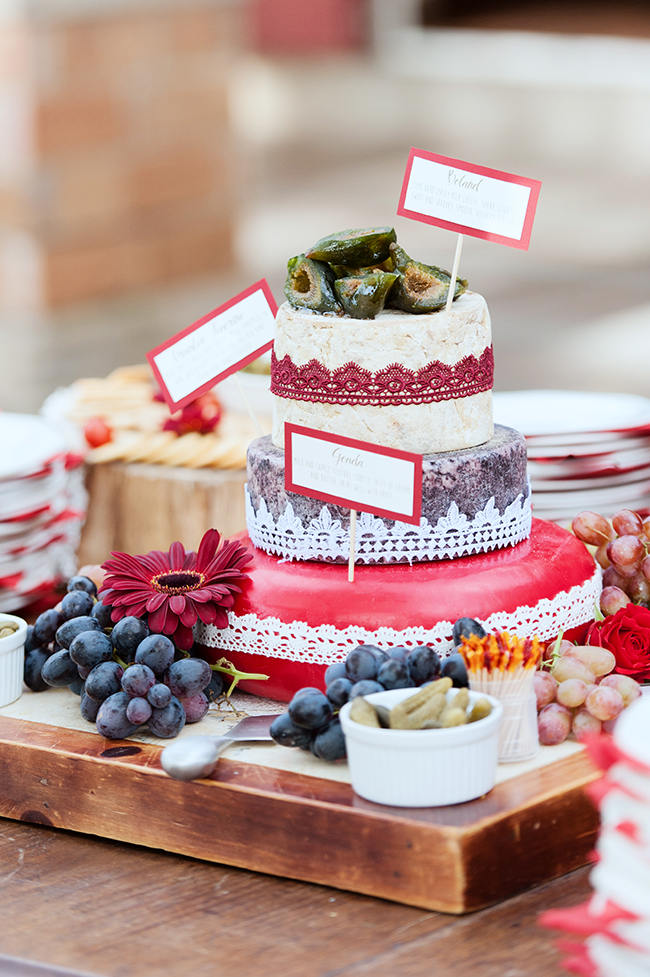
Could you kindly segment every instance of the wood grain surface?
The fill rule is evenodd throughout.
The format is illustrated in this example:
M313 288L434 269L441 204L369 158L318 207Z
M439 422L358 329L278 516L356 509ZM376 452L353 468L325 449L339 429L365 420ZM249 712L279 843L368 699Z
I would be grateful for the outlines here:
M88 512L79 550L79 565L104 562L113 550L135 553L145 553L153 549L166 549L174 539L181 539L188 549L196 548L207 528L216 527L225 537L245 529L245 502L243 488L247 474L244 469L223 470L192 470L188 468L141 464L125 464L117 462L88 466L86 479L89 496Z
M546 908L573 905L585 899L590 892L585 868L470 916L455 917L322 887L201 862L179 856L0 819L0 977L57 977L61 974L90 974L105 977L315 977L566 977L554 945L555 935L537 926L537 915ZM214 835L228 828L216 817L209 829Z
M473 911L584 864L596 838L597 815L582 788L597 776L583 752L502 783L480 800L442 808L406 809L378 806L359 798L348 784L222 759L212 778L190 783L172 781L159 767L160 748L142 743L108 741L94 734L5 717L0 720L0 816L58 827L290 878L297 878L452 914Z

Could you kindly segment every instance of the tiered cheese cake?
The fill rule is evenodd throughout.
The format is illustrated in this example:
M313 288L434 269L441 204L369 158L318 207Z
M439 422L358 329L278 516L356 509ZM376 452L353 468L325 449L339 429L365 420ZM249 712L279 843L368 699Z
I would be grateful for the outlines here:
M278 311L270 382L275 404L272 436L253 441L248 451L247 526L256 553L251 576L230 615L230 628L201 627L197 639L215 655L224 654L244 669L269 673L269 682L249 684L250 690L286 700L302 685L322 685L323 670L363 642L381 646L430 644L442 655L452 650L452 622L469 615L490 626L547 639L589 623L601 587L590 553L570 534L551 524L532 520L524 438L514 429L492 425L493 360L490 318L485 299L458 282L452 304L446 309L449 274L411 260L395 242L392 228L337 234L289 262L285 302ZM285 421L423 455L422 512L419 527L361 512L357 521L354 583L347 582L350 510L285 490ZM364 253L363 242L370 238L380 243ZM353 260L347 248L350 240L358 246Z

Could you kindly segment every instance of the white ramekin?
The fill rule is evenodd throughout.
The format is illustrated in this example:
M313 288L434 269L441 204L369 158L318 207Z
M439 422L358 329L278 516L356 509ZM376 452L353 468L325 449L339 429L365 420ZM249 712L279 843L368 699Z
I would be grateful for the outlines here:
M0 613L0 627L4 624L15 624L19 627L14 633L0 639L0 706L7 705L20 697L23 686L24 658L24 650L27 628L26 622L21 618L8 614Z
M492 703L492 712L487 718L469 724L443 729L419 730L398 730L368 727L349 719L350 703L346 703L339 713L345 737L352 785L356 793L368 800L387 805L407 807L431 807L460 803L482 796L493 787L496 779L499 727L503 712L501 704L491 696L485 696ZM367 700L390 708L419 690L412 688L380 692L367 696ZM483 695L469 691L470 704ZM451 689L447 698L452 698L458 690Z

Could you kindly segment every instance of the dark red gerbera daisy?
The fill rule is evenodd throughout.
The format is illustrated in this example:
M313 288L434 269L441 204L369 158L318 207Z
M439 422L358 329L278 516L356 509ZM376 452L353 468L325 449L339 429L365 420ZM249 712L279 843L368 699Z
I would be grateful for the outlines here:
M186 552L181 542L173 542L168 552L152 551L147 554L134 556L124 553L112 553L110 559L102 565L106 575L99 592L103 603L112 607L111 618L115 622L126 616L132 615L146 620L152 632L167 634L180 649L190 649L193 642L192 629L197 620L220 627L226 627L228 623L227 610L233 606L235 595L242 589L239 585L247 576L245 569L253 555L242 545L232 540L223 540L217 530L209 529L203 537L197 552Z

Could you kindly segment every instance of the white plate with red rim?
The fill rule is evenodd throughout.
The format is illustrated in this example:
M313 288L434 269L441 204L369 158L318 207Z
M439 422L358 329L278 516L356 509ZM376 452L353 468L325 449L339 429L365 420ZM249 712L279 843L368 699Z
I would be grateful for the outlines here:
M562 507L577 506L581 509L593 508L597 509L598 505L618 504L622 507L629 508L634 508L628 500L650 499L650 479L633 485L619 485L589 490L583 487L574 490L558 491L533 491L533 506L543 500L545 505Z
M529 439L548 438L550 445L594 440L601 441L614 440L622 434L650 434L650 398L629 394L558 390L505 391L494 394L494 410L495 422L509 426L521 431Z
M532 507L535 518L558 522L564 525L569 525L578 514L585 511L595 511L606 518L610 519L623 508L630 508L636 511L646 511L650 505L650 495L638 498L631 497L623 502L614 502L603 504L589 500L585 500L580 504L573 503L567 506L544 502L544 494L540 492L539 497L540 501Z
M4 480L27 476L48 468L56 456L66 456L66 443L63 434L40 416L33 415L4 412L0 415L0 443L4 447L0 459L0 479Z
M23 538L34 532L46 529L67 518L67 510L60 510L54 511L50 508L33 517L27 518L10 518L4 521L0 520L0 540L5 542L19 538Z
M630 486L630 490L634 492L634 486L640 482L646 485L650 479L650 466L646 466L640 469L635 469L629 472L606 476L592 476L588 474L579 478L560 478L546 479L534 476L529 469L532 491L536 493L543 492L563 492L576 490L589 491L596 489L608 489L620 486Z
M30 582L25 590L0 590L0 606L9 611L14 611L26 607L42 598L52 596L54 604L56 588L65 580L61 575L54 578L43 579L35 583Z
M566 460L576 459L583 463L589 463L608 456L622 452L629 453L636 451L650 453L650 437L644 438L625 438L616 441L558 446L550 446L536 447L530 439L526 441L529 460L551 463Z
M28 554L37 554L46 550L50 546L66 542L75 549L78 545L81 530L82 518L77 516L48 528L15 538L5 539L0 540L0 561L5 561Z
M563 458L539 459L528 457L528 468L530 473L536 473L544 477L562 477L574 475L578 477L601 475L614 475L627 472L650 465L650 441L647 446L641 450L619 451L609 452L594 456L585 457L577 456L567 456Z

